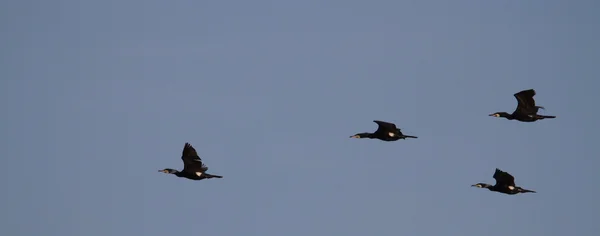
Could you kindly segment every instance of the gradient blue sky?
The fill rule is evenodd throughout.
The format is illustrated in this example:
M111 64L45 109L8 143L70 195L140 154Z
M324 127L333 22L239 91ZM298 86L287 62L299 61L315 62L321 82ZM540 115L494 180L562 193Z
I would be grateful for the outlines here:
M133 0L77 1L5 0L0 2L0 102L1 106L0 141L1 222L2 235L83 236L131 235L291 236L322 235L366 236L406 235L441 236L457 235L590 236L600 231L598 124L600 40L600 2L591 0L467 1L356 1L261 1ZM548 108L542 114L557 115L557 119L525 124L486 116L493 112L515 110L515 91L536 88L538 104ZM163 168L182 169L181 150L185 142L193 144L212 172L225 178L193 182L156 172ZM515 175L517 184L539 193L509 196L469 187L476 182L494 183L492 175L496 167ZM376 130L374 119L395 122L406 133L420 138L389 143L347 138L355 133Z

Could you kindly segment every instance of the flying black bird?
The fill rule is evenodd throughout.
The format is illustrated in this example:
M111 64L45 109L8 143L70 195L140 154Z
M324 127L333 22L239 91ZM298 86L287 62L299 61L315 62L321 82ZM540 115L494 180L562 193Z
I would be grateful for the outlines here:
M514 95L518 102L517 108L515 110L512 114L505 112L498 112L488 115L491 116L498 117L502 117L511 120L517 120L523 122L531 122L548 118L556 118L556 116L549 116L541 115L537 114L539 109L546 109L541 106L536 106L534 98L533 97L537 94L533 88L528 90L524 90L514 94Z
M208 167L204 164L194 148L189 143L185 143L181 159L183 160L184 166L183 170L179 171L172 169L167 168L159 171L165 173L169 174L173 174L177 176L193 180L199 180L213 178L222 178L222 176L214 175L206 173Z
M379 139L385 141L395 141L400 139L413 138L418 138L415 136L404 135L399 128L397 128L395 124L377 120L372 121L378 124L378 129L373 133L359 133L349 137L352 138L362 138Z
M496 180L496 184L492 186L492 185L484 183L479 183L472 185L472 187L485 188L490 189L488 190L507 194L512 195L520 193L528 193L526 192L536 193L536 191L524 189L515 185L515 181L513 176L508 173L496 168L493 178Z

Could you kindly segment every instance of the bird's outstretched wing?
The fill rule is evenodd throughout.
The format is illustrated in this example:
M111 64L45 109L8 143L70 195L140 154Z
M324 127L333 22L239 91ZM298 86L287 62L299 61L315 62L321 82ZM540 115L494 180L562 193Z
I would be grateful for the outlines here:
M535 102L534 97L536 93L534 89L527 89L529 90L524 90L514 94L515 98L516 98L518 103L517 107L515 111L518 112L525 114L535 114L538 112L539 108L544 108L542 107L536 106Z
M197 171L203 172L207 170L208 170L208 166L204 165L201 159L192 145L188 143L185 143L184 148L182 152L182 158L184 165L184 169L181 171L195 172L199 172Z
M513 176L508 173L496 168L495 172L493 176L493 177L496 181L496 185L501 186L501 185L508 186L515 186L515 181Z
M378 129L374 132L377 133L382 133L395 132L397 131L397 128L395 124L378 120L376 120L372 121L378 124Z

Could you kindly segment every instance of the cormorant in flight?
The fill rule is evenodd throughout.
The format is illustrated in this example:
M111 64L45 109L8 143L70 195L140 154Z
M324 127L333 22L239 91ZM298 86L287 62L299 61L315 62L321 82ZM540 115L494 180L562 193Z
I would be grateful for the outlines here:
M416 136L404 135L399 128L397 128L395 124L377 120L372 121L378 124L378 129L373 133L359 133L349 137L352 138L362 138L379 139L385 141L395 141L400 139L413 138L417 138Z
M204 164L194 148L189 143L185 143L181 159L183 160L184 166L183 170L179 171L172 169L167 168L159 171L165 173L169 174L173 174L177 176L193 180L199 180L213 178L222 178L222 176L214 175L206 173L208 167Z
M556 118L556 116L549 116L541 115L537 114L539 108L546 109L541 106L536 106L534 98L533 97L537 94L533 88L528 90L524 90L514 94L514 95L518 102L517 108L515 110L512 114L505 112L498 112L488 115L491 116L498 117L502 117L511 120L517 120L523 122L531 122L548 118Z
M524 189L515 185L515 181L513 176L508 173L496 168L493 178L496 180L496 184L492 186L492 185L484 183L479 183L472 185L472 187L485 188L490 189L488 190L507 194L512 195L520 193L528 193L526 192L536 193L536 191Z

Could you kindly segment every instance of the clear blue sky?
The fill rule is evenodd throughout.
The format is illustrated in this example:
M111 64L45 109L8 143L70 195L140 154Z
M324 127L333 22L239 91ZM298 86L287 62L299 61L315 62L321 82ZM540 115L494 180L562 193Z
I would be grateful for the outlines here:
M315 1L177 1L135 0L77 1L5 0L0 3L0 110L0 183L0 228L5 236L209 235L213 236L398 235L448 236L455 235L591 236L600 231L598 124L600 40L600 2L591 0L458 1ZM489 113L515 110L514 92L534 87L538 104L547 108L543 113L559 118L527 124L488 117ZM213 174L224 175L223 179L192 181L156 172L163 168L182 169L181 152L185 141L193 144ZM492 175L496 167L515 175L517 184L539 193L508 196L469 186L478 182L494 183ZM394 142L349 139L350 134L376 130L375 119L395 122L406 133L420 138Z

